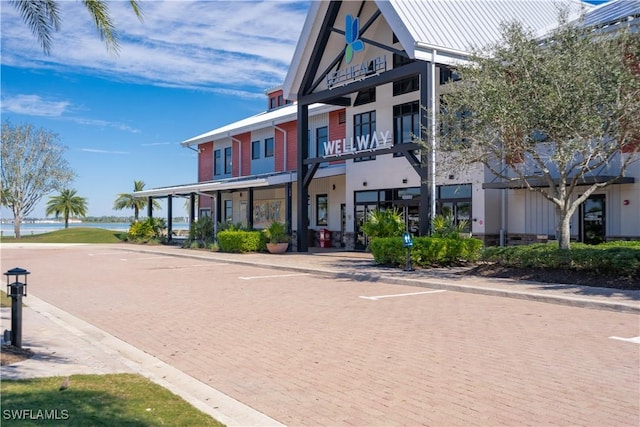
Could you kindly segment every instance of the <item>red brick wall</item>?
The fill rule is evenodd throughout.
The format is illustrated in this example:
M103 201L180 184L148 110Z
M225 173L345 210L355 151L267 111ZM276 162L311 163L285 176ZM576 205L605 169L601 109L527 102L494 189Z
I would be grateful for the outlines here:
M285 171L295 171L297 162L297 121L292 121L290 122L280 124L277 126L287 132L287 140L286 144L287 160ZM283 154L285 148L283 146Z
M329 136L328 134L329 141L346 138L346 123L339 123L339 116L341 112L343 113L347 110L337 110L329 113ZM344 163L344 160L331 161L330 164L335 164Z
M199 152L198 155L198 182L208 181L213 179L213 142L209 142L207 143L198 145Z

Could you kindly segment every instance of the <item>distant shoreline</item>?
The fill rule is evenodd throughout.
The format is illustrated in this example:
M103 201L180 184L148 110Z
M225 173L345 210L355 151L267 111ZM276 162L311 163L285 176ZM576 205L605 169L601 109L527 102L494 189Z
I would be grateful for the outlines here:
M64 221L60 222L22 222L20 231L22 236L41 234L59 230L64 228ZM69 228L78 228L82 227L99 228L105 229L113 231L128 232L131 222L73 222L69 221ZM3 237L15 237L13 222L5 223L0 223L0 235ZM186 222L173 222L172 227L173 231L182 230L188 230L190 225Z

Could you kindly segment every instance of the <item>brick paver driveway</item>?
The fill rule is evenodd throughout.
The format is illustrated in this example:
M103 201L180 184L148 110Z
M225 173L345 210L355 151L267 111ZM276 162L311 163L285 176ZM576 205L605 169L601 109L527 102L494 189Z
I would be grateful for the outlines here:
M640 337L639 316L520 300L359 281L339 280L278 270L122 251L104 246L83 246L60 249L19 250L2 248L3 267L19 266L30 270L29 292L111 333L287 425L553 425L640 425L640 345L609 337Z

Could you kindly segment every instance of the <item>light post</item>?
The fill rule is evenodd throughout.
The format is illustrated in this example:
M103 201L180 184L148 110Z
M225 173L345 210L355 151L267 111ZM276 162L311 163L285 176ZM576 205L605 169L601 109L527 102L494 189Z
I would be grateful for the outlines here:
M11 331L6 331L5 332L5 337L9 333L11 344L16 347L21 348L22 346L22 296L27 297L27 275L31 273L26 270L21 268L14 268L3 274L7 277L7 295L12 298L11 323ZM24 276L24 283L19 280L20 276Z

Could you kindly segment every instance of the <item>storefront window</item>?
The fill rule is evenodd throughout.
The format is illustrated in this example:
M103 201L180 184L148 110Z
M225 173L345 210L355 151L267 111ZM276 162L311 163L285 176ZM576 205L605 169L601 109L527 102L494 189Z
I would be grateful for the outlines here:
M321 157L325 155L325 150L324 145L328 140L328 127L324 126L316 129L316 137L317 157Z
M225 212L224 214L225 222L232 223L233 221L233 205L232 200L225 200L224 203L224 208Z
M368 112L354 115L354 132L353 130L354 139L355 141L359 137L369 137L376 132L376 111L372 111ZM371 160L375 160L376 156L364 156L362 157L354 158L354 162L357 162Z
M327 216L328 198L326 194L316 195L316 225L321 226L327 226Z
M419 101L393 106L394 128L394 144L403 144L413 142L414 138L420 138L420 110ZM402 153L395 153L394 157L402 156Z

